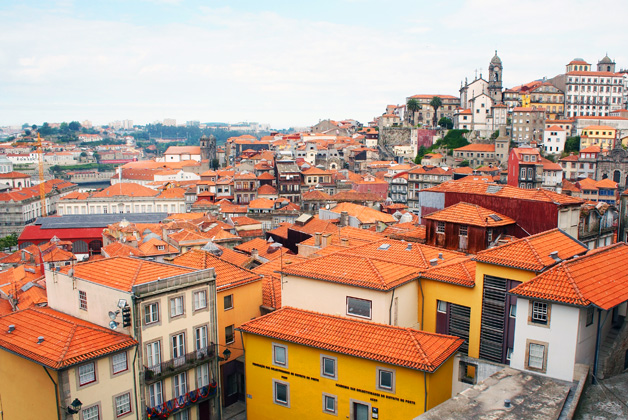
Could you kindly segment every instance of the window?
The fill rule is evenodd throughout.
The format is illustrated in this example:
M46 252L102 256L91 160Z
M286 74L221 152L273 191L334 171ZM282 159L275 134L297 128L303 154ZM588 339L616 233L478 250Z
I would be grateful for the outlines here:
M371 319L371 314L372 303L370 300L366 300L352 297L347 297L347 315L351 315Z
M444 222L438 221L437 223L437 227L436 232L439 233L445 233L445 224Z
M196 368L197 388L200 388L204 386L208 386L209 384L209 366L208 364L205 364L201 365Z
M207 328L206 326L202 326L195 329L195 338L196 350L203 350L207 348Z
M207 292L204 290L200 291L198 291L193 294L194 308L195 312L197 310L203 309L207 307Z
M146 325L158 322L159 320L159 304L160 303L156 302L144 306L144 310L145 318L144 320Z
M146 345L146 352L147 366L152 369L153 368L160 365L161 361L161 350L160 341L155 341L157 342L150 343Z
M327 356L321 355L321 376L334 379L337 379L336 367L337 361L337 357Z
M88 309L87 304L87 296L85 291L79 290L79 308L86 311Z
M273 344L273 364L281 366L286 367L288 366L287 359L287 347L285 346L280 345L276 344Z
M333 395L325 394L323 394L323 412L333 414L337 414L336 408L337 404L337 397Z
M470 363L463 361L459 361L459 379L461 382L473 385L476 383L476 376L477 364Z
M273 379L273 385L274 391L273 389L274 402L277 404L287 406L289 407L289 384L285 382L281 382Z
M459 229L459 235L465 237L467 237L468 233L468 226L466 225L461 225Z
M88 408L84 408L81 410L82 414L82 419L85 420L99 420L99 406L96 405Z
M117 418L118 417L131 412L131 408L130 393L126 393L119 396L115 397L115 406Z
M78 370L79 376L79 385L82 386L96 381L95 364L92 362L79 366Z
M228 344L233 343L234 341L234 326L233 324L226 327L225 328L225 343Z
M174 317L182 315L184 310L183 305L183 296L179 296L170 299L170 317Z
M113 355L112 359L113 373L116 374L127 370L128 369L127 360L127 352L122 352L124 353L120 353Z
M233 308L233 295L231 294L224 297L224 310L228 310Z
M173 377L173 381L174 393L175 398L184 395L187 391L187 383L186 372L181 372L183 373L178 374Z
M525 368L545 372L546 368L546 343L532 342L528 341L528 353L527 362Z
M447 302L439 300L437 302L437 312L443 313L447 313Z
M549 315L548 308L548 304L544 302L534 301L532 303L532 309L531 322L537 324L544 325L548 325Z
M162 382L156 382L148 386L149 394L149 399L150 407L155 407L163 404Z
M488 242L492 242L493 238L493 231L492 229L488 229L487 232L487 238Z
M509 314L510 318L516 318L516 304L511 304L509 310Z
M185 333L179 333L171 337L172 351L172 358L175 359L182 358L184 362L185 350ZM175 365L179 366L178 365L175 360Z
M594 307L591 306L587 308L586 321L586 326L593 324L594 316Z
M390 392L395 392L395 371L393 370L381 368L377 368L377 389Z
M185 410L179 412L173 415L173 419L176 420L189 420L189 409L185 409Z

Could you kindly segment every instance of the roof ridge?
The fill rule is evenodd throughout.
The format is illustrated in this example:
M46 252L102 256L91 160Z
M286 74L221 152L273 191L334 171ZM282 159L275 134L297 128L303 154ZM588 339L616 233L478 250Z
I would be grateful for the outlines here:
M563 271L566 275L568 280L571 284L574 289L576 293L583 302L585 301L589 301L589 299L585 298L583 294L582 294L573 277L568 269L568 265L561 262L559 266L563 269Z
M375 273L379 281L382 286L386 287L389 285L387 285L385 280L377 268L371 260L371 259L367 257L363 257L361 258L365 258L368 264Z
M73 324L63 349L60 354L61 354L61 360L64 360L66 355L69 350L71 341L74 337L75 334L78 327L78 324ZM61 318L56 317L57 319L62 320ZM69 323L69 321L63 320L67 323ZM58 361L59 364L62 361Z
M132 283L131 287L133 287L135 284L139 275L141 268L144 262L144 260L140 260L137 268L132 278Z
M410 328L405 328L405 330L410 337L417 350L421 355L424 360L425 360L424 365L431 365L431 361L416 338L415 335Z
M537 262L541 264L543 266L544 264L540 256L532 244L531 244L528 236L528 238L524 238L524 241L531 251L536 259L537 259Z

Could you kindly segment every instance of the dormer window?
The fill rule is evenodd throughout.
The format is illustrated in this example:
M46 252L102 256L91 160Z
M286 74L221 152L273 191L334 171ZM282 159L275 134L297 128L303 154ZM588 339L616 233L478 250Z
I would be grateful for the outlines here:
M165 249L164 245L157 245L157 250L162 251Z

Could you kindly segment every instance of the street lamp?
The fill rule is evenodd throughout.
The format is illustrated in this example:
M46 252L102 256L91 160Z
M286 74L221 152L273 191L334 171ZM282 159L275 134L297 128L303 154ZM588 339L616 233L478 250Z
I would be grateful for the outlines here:
M82 402L77 398L75 398L73 402L66 408L67 413L73 415L79 413L82 407Z

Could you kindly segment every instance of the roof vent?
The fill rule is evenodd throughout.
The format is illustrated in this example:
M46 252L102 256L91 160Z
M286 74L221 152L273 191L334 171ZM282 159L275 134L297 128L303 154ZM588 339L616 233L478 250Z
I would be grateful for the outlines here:
M436 258L432 259L429 261L431 266L436 266L438 264L438 260L439 259Z
M561 262L562 260L558 255L558 251L554 251L550 253L549 256L557 262Z
M411 251L412 249L412 244L410 243L409 242L406 248L406 251Z
M505 408L509 408L511 407L511 403L510 399L505 399L504 402L504 406Z
M12 324L8 326L8 333L12 333L15 329L15 325Z
M390 248L390 244L386 243L383 243L376 249L381 250L388 250Z
M438 259L443 260L444 260L443 254L444 253L440 252L438 254Z
M37 342L37 344L40 344L44 342L44 338L43 336L39 336Z

